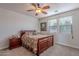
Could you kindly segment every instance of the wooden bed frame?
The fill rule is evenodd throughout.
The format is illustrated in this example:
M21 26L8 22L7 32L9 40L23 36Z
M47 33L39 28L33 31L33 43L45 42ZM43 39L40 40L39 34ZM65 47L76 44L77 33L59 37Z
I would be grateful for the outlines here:
M51 46L53 46L54 42L54 37L52 36L47 36L49 37L45 37L38 39L37 47L37 51L36 55L38 56L44 51ZM27 32L35 32L35 30L24 30L20 32L20 39L24 33Z

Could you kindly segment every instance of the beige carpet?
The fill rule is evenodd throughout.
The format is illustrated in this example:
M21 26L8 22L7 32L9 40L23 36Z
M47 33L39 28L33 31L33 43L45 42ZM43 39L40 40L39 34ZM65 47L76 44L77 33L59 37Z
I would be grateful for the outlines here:
M41 56L79 56L79 50L77 49L72 48L60 45L57 45L57 44L49 48L40 55ZM23 47L18 47L20 48L11 49L13 50L8 50L8 49L0 52L0 55L3 56L37 56L35 55Z

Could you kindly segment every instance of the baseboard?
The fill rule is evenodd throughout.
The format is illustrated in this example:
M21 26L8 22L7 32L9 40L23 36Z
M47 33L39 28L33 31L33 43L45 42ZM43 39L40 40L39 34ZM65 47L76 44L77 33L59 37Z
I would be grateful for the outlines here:
M8 46L4 47L0 47L0 50L8 49Z
M70 47L72 48L79 49L79 47L77 47L70 45L58 42L55 43L58 44Z

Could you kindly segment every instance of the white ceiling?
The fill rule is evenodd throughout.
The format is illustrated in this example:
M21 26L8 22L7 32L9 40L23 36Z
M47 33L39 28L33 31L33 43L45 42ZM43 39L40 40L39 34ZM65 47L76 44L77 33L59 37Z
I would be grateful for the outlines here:
M57 14L71 10L78 8L79 8L79 4L77 3L51 3L47 4L50 6L50 9L46 10L48 14L44 15L46 14L41 14L37 16L35 16L35 12L34 11L30 12L25 11L34 7L30 5L32 4L26 3L0 3L0 8L4 8L10 10L20 13L26 14L39 18L45 17ZM40 4L43 5L48 5L44 3L45 4ZM56 13L56 11L57 11L57 12Z

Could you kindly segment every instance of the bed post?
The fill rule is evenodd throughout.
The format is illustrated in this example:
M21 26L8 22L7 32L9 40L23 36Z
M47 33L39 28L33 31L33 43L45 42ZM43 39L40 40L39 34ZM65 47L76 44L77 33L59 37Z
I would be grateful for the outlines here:
M52 47L54 44L54 36L52 34Z
M38 39L37 46L37 51L36 55L39 56L39 41Z

